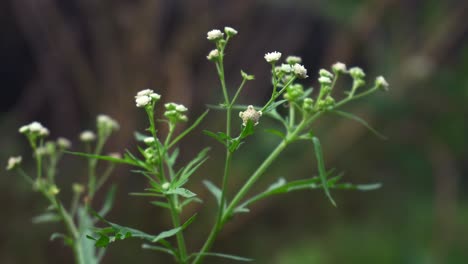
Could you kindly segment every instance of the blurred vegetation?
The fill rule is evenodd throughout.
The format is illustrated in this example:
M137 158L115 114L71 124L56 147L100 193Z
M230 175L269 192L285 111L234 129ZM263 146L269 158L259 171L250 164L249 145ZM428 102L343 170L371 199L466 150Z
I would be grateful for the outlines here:
M306 85L316 85L314 72L337 61L362 66L368 75L383 74L389 82L391 91L347 106L389 137L387 141L380 141L357 124L334 117L325 118L316 129L322 140L328 166L345 170L347 181L359 183L378 181L385 185L382 189L371 193L335 192L338 208L332 208L321 192L307 192L275 197L261 203L248 214L236 218L219 237L215 250L252 257L261 263L465 263L468 258L468 183L468 106L468 42L468 1L397 1L393 0L327 1L216 1L212 0L176 1L9 0L0 2L0 26L3 30L0 45L0 83L2 87L0 125L0 160L6 161L9 155L22 154L33 168L26 143L17 132L18 126L38 119L52 131L52 138L63 136L73 139L78 150L77 135L81 130L92 126L96 114L107 113L123 124L121 130L108 147L108 151L122 150L133 143L133 130L144 128L144 115L134 107L133 96L136 91L149 87L162 94L166 100L182 103L190 108L192 120L208 105L221 101L215 70L205 58L211 47L204 35L208 30L229 25L240 31L228 50L226 62L227 81L231 86L240 80L238 73L241 68L257 77L247 88L240 102L247 104L265 100L270 93L268 65L263 61L263 53L274 50L302 56L310 76ZM31 220L46 204L17 177L2 170L0 174L0 199L3 205L0 233L0 263L70 263L72 254L58 241L48 242L49 234L59 227L52 225L32 225ZM116 206L108 219L155 233L170 224L169 217L143 200L127 196L128 192L141 189L145 181L122 166L113 179L119 186ZM205 200L199 218L188 231L188 244L197 249L207 233L214 202L200 182L206 178L218 183L222 173L220 149L199 131L183 143L182 159L190 157L205 144L214 144L210 159L191 188ZM315 173L311 146L297 146L285 154L257 187L262 188L282 176L292 179ZM236 178L244 177L271 148L273 137L256 135L235 159L231 185L238 185ZM110 247L104 263L153 262L161 256L140 249L140 241L128 241ZM58 178L65 187L84 176L84 160L67 157L61 166L75 173ZM221 127L219 113L212 111L203 125L215 130ZM72 191L63 188L62 196L69 197Z

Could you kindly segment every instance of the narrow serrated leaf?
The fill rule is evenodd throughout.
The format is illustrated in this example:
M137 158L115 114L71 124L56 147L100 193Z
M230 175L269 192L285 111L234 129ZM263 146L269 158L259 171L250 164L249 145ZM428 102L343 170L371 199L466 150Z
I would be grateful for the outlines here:
M319 140L317 137L313 137L312 140L313 143L317 161L319 174L320 180L321 178L323 188L326 195L329 199L332 204L336 207L336 204L332 197L328 188L327 179L327 173L325 167L321 145Z
M332 112L345 118L347 118L355 121L359 123L368 129L368 130L381 139L386 140L387 140L387 137L382 134L372 127L363 119L353 114L346 112L337 110L333 110Z

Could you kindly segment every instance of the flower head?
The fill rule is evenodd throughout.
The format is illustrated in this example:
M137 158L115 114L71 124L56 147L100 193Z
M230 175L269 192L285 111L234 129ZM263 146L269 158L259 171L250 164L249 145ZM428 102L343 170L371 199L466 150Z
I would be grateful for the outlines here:
M307 69L304 66L297 63L293 65L293 71L296 76L303 79L308 77L307 73Z
M146 89L137 93L137 94L135 97L136 106L139 107L145 107L151 103L154 102L158 101L161 97L161 96L150 89Z
M378 76L375 81L375 85L378 87L380 87L384 89L384 90L388 90L389 83L388 85L388 83L383 76Z
M119 125L117 121L107 115L101 114L97 116L97 127L100 128L108 130L118 130L120 126Z
M11 170L17 167L21 164L22 160L22 158L21 156L17 156L15 157L11 157L9 158L7 163L6 170Z
M168 182L166 182L162 184L161 187L162 189L166 190L170 187L170 183Z
M319 74L319 75L323 77L327 77L331 79L332 78L334 77L333 74L325 69L320 69Z
M298 56L289 56L286 58L286 62L291 65L293 65L297 63L301 63L302 62L302 58Z
M349 69L349 71L350 75L354 78L352 79L363 79L365 77L365 73L364 72L361 68L357 67L353 67Z
M57 140L57 146L62 149L69 149L71 147L72 143L68 139L61 137L60 136Z
M166 110L164 114L169 120L171 122L175 123L182 122L186 122L188 119L185 113L188 109L183 105L182 104L170 103L166 103L165 106Z
M87 130L83 131L80 135L80 140L83 142L91 142L95 140L96 138L96 136L94 132L89 130Z
M279 52L273 51L275 52L266 53L264 57L266 61L270 63L274 63L276 62L280 59L282 54Z
M207 34L207 39L210 40L217 40L223 37L224 33L223 34L220 30L216 29L214 29L210 31Z
M254 125L257 125L259 122L260 117L262 116L262 112L260 111L256 111L254 107L251 105L249 105L245 111L239 113L239 117L243 120L243 126L246 126L248 121L250 120L250 121L254 122Z
M319 77L318 81L323 85L329 85L333 82L332 81L329 77L328 77L323 76Z
M225 27L224 30L226 34L230 37L238 34L238 31L231 27Z
M42 137L48 136L50 132L49 131L48 129L44 127L41 123L35 121L27 125L20 127L19 132L23 134L31 133Z
M347 68L345 64L340 62L336 62L336 63L332 65L332 70L336 73L334 74L341 73L345 73L347 70Z
M291 65L287 64L282 64L279 69L281 72L286 73L291 73L292 69Z
M214 61L218 59L220 55L219 52L219 50L217 49L213 49L212 52L211 50L207 56L207 59L211 61Z

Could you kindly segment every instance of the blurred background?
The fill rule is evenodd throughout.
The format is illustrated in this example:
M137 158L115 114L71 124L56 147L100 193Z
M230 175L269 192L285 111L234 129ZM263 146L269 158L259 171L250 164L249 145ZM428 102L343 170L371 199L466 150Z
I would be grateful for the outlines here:
M258 1L84 0L8 0L0 2L0 109L0 160L6 165L7 156L23 154L25 170L33 171L33 162L26 141L17 131L21 125L38 120L51 130L51 138L62 136L73 139L73 150L82 150L77 138L81 130L94 128L95 116L103 112L120 121L121 130L111 138L106 151L134 150L133 131L146 128L145 115L134 104L134 93L148 87L161 94L164 100L182 103L189 108L192 121L206 109L206 104L218 104L222 98L214 65L205 59L212 46L205 33L214 28L232 27L240 31L228 48L226 62L227 82L232 93L240 82L240 69L256 76L256 80L248 83L239 101L244 104L261 104L270 96L269 66L263 59L264 53L277 50L284 54L301 56L310 76L304 83L315 87L318 70L338 61L363 67L371 83L376 75L384 75L390 84L390 92L377 94L346 106L344 110L357 113L390 139L381 141L355 122L329 116L317 123L315 133L321 138L328 167L346 171L344 181L359 183L383 182L383 188L372 192L332 191L339 208L332 207L320 190L299 192L270 198L255 205L249 214L237 216L226 228L217 241L214 251L251 257L260 263L467 263L468 259L468 152L468 42L468 1L404 0L317 1L295 0ZM2 169L0 175L1 224L0 229L0 263L72 263L71 251L60 241L49 242L50 233L64 228L55 224L33 225L30 219L42 212L47 203L19 177ZM187 208L185 218L199 210L199 218L187 231L189 249L198 250L209 231L208 226L213 220L214 200L200 182L205 178L220 184L223 160L223 148L198 130L181 142L181 162L188 160L205 145L212 145L211 158L192 179L189 188L202 197L205 203ZM144 178L129 172L130 168L121 166L111 180L119 185L116 205L107 219L151 233L157 233L171 225L168 213L151 206L146 199L128 196L129 192L142 190L145 186ZM312 176L316 171L312 145L297 144L291 147L256 185L261 190L279 178L296 179ZM269 125L265 118L256 135L235 156L230 185L232 190L238 187L275 145L277 139L263 132ZM103 263L171 263L168 259L155 252L143 251L139 240L130 240L111 245ZM85 160L66 156L62 163L59 178L63 200L69 200L72 182L85 181ZM201 126L215 132L223 130L223 114L212 110ZM207 259L207 263L232 263L217 259ZM350 84L345 81L339 85L345 89Z

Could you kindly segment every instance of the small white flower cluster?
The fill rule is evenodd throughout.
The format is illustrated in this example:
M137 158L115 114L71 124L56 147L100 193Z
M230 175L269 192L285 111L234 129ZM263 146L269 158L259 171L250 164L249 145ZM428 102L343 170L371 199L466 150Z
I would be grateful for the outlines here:
M207 34L207 39L210 40L217 40L223 38L224 34L224 32L223 34L220 30L216 29L214 29L210 31Z
M225 27L224 30L226 34L230 37L238 34L238 31L231 27Z
M264 57L267 62L270 63L276 63L280 59L282 54L279 52L276 51L272 52L266 53Z
M185 114L188 110L185 106L181 104L171 103L166 103L165 106L166 110L164 114L169 120L170 122L175 123L182 122L186 122L188 119L186 115Z
M23 134L32 134L44 137L49 135L49 130L43 126L42 125L41 123L37 122L33 122L31 123L20 127L19 132Z
M136 106L139 107L145 107L150 104L157 101L161 98L161 96L150 89L146 89L137 93L137 94L135 97Z
M388 85L388 83L383 76L378 76L375 81L375 85L380 88L381 86L384 90L388 90L389 83Z
M302 62L302 58L298 56L288 56L286 59L286 63L291 64L289 65L293 65L297 63L300 64Z
M99 115L98 115L96 120L98 129L99 128L101 128L112 131L114 130L118 130L120 127L117 121L107 115L101 114Z
M365 77L365 73L364 72L361 68L357 67L353 67L349 69L349 72L353 79L363 79Z
M91 142L95 140L96 138L96 136L94 132L90 130L86 130L82 132L79 137L82 142Z
M9 158L7 163L6 170L11 170L17 167L21 164L22 160L22 158L21 156L17 156L15 157L11 157Z
M262 115L262 111L256 111L254 107L251 105L249 105L245 111L239 113L239 117L243 120L243 126L246 126L249 120L255 123L253 124L256 125L259 123L259 120Z
M62 149L69 149L71 147L72 143L68 139L61 137L60 136L57 140L57 146Z
M346 73L347 69L347 68L345 64L340 62L336 62L336 63L332 65L332 70L336 73L334 74L342 73Z
M214 61L218 59L220 55L219 51L218 49L214 49L207 55L207 59L211 61Z
M293 71L295 75L299 78L304 79L308 77L307 73L307 69L302 65L297 63L292 66L293 67Z
M326 86L330 86L332 83L333 74L328 71L324 69L320 69L319 74L320 76L318 80L320 84Z

